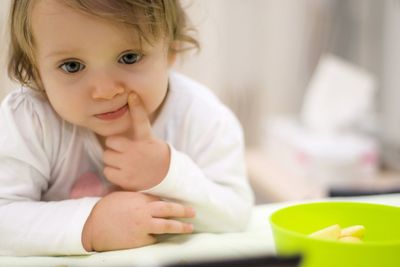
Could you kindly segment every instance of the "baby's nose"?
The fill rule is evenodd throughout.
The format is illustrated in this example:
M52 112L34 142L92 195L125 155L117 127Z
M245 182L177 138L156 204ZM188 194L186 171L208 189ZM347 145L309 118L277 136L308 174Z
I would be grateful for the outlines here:
M107 75L107 73L102 72L101 75L96 75L95 77L91 77L91 85L90 83L91 88L92 98L96 100L109 100L114 98L119 95L124 93L125 91L125 87L120 80L115 79L115 77L111 75Z
M123 94L125 91L124 87L119 85L116 85L112 86L98 86L93 90L92 95L93 99L100 100L110 100L121 94Z

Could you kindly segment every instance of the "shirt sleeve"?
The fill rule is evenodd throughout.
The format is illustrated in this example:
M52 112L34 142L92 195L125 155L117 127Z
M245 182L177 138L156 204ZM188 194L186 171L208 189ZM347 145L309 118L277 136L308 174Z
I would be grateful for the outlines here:
M186 136L181 138L188 140L188 148L183 151L179 151L170 144L171 158L169 170L164 180L154 187L144 191L144 192L156 195L175 201L182 202L196 209L196 217L189 221L193 223L196 232L226 232L243 230L247 224L253 203L253 194L247 179L244 157L244 144L242 131L238 122L230 112L224 109L221 116L214 114L214 117L203 116L197 117L193 116L188 121L193 122L183 131Z
M56 118L51 116L51 112L38 102L29 99L25 95L13 93L3 101L0 111L0 235L0 255L58 255L87 254L81 243L81 235L84 224L98 198L88 198L77 200L51 201L41 201L42 192L46 191L50 185L51 169L52 160L46 147L53 143L55 137L46 125L57 126Z

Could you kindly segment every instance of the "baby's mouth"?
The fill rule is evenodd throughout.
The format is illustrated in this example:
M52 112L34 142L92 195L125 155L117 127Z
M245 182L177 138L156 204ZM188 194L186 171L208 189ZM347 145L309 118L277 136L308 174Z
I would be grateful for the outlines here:
M126 104L123 106L122 107L110 112L100 113L102 114L96 114L95 117L100 119L103 120L113 120L118 118L122 116L129 108L128 109L128 104Z

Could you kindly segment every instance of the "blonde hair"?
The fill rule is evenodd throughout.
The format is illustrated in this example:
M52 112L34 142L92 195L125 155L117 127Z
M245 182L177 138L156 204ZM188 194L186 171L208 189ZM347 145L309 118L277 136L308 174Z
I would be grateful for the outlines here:
M110 21L127 25L136 29L141 40L151 43L162 38L169 40L170 44L175 43L170 48L172 52L179 53L194 48L199 49L199 42L191 35L194 29L189 26L186 14L178 0L60 0L67 6L81 12L102 18ZM31 14L34 4L37 0L13 0L11 5L10 14L10 52L8 66L8 73L11 79L18 81L23 85L39 91L43 93L44 89L41 85L34 54L35 41L32 33L31 18Z

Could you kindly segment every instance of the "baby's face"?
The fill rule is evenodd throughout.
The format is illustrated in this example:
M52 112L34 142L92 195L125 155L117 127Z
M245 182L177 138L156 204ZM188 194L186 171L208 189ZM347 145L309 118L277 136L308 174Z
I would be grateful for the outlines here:
M168 73L173 60L168 53L168 44L163 40L154 42L152 46L144 42L140 45L136 31L87 15L78 12L62 5L58 1L50 0L41 0L35 4L32 15L32 26L35 43L35 55L41 80L49 100L56 112L64 119L74 124L88 128L101 136L107 136L127 133L131 125L130 116L126 109L128 93L133 91L141 98L151 120L154 118L166 95L168 84Z

